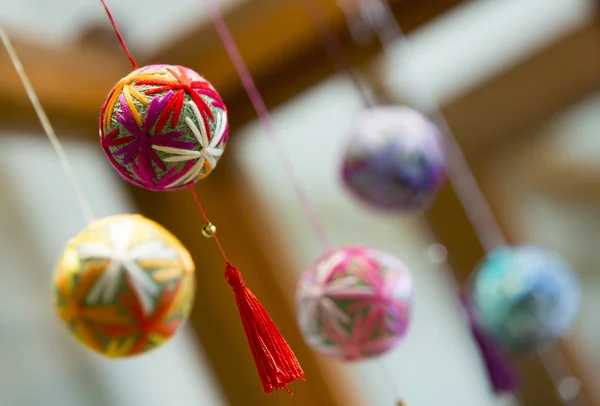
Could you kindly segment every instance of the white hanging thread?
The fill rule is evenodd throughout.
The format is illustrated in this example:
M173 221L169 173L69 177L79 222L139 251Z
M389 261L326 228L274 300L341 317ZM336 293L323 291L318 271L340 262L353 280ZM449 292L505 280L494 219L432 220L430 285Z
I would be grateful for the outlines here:
M29 99L48 138L55 152L58 157L63 170L76 196L76 198L87 223L93 222L95 218L89 202L75 177L73 169L63 147L58 139L50 122L25 72L21 62L11 42L7 33L3 27L0 27L0 36L15 69L24 87Z
M428 102L428 109L431 117L445 134L452 148L453 166L449 174L450 181L462 204L485 251L489 252L499 247L507 244L506 239L490 208L462 151L441 110L438 101L433 98L431 94L425 92L426 87L415 79L421 76L412 74L411 78L415 87L425 98ZM391 56L390 44L395 41L400 44L405 55L410 53L410 45L399 24L395 18L387 2L380 0L356 0L360 3L359 8L365 19L372 27L379 39L387 56ZM586 404L581 395L580 386L570 385L571 393L567 395L565 387L572 383L581 383L574 376L562 353L555 348L546 352L538 354L562 401L565 406L572 406Z

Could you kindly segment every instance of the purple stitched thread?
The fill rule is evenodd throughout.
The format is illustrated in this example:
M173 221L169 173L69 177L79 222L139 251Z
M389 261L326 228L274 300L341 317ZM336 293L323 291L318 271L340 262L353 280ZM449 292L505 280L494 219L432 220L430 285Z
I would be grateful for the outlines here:
M506 356L497 343L490 337L482 331L475 319L468 294L465 290L461 290L460 296L472 334L480 349L493 389L496 394L509 393L515 392L519 385L517 376L506 361Z
M215 26L223 44L235 68L249 98L262 124L273 141L278 151L278 155L291 181L297 195L312 225L326 251L331 250L331 246L323 225L317 215L311 200L307 192L299 178L296 174L292 163L288 156L280 139L273 126L270 115L262 97L257 88L254 81L224 20L218 7L214 4L213 0L204 0L205 6L208 12L210 18Z

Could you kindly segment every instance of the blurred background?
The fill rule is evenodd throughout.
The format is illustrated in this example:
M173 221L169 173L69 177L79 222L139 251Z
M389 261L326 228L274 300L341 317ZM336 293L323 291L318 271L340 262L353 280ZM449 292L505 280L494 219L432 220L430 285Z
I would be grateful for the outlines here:
M80 348L52 315L50 287L53 265L67 240L85 226L72 192L5 51L0 52L0 293L0 406L244 406L295 405L392 406L393 394L376 362L348 365L316 355L303 343L294 318L294 290L299 275L322 251L283 171L273 144L260 124L200 0L131 0L108 2L139 65L154 63L180 64L194 69L213 83L229 108L231 133L228 150L215 172L195 187L229 254L295 350L306 372L307 382L292 385L293 394L263 395L229 287L223 281L220 253L199 234L203 222L187 192L153 193L128 185L113 171L98 145L97 116L108 91L130 69L99 2L68 0L0 0L0 22L9 32L25 68L67 151L98 216L136 211L159 222L179 237L191 252L197 265L198 293L191 320L183 333L155 353L124 361L105 361ZM339 36L348 57L377 101L411 103L414 74L427 85L441 106L503 229L512 243L533 242L555 250L571 261L583 281L583 310L573 334L547 357L512 360L524 383L518 395L524 406L600 405L600 319L595 311L600 303L599 241L600 173L600 35L596 5L593 0L389 0L390 6L413 46L410 60L400 51L386 58L374 36L352 37L352 13L345 14L334 0L319 0L329 28ZM350 80L329 63L315 27L300 3L293 0L221 0L222 11L272 113L276 127L335 244L369 244L396 254L413 270L417 293L413 322L405 341L385 358L410 406L495 406L516 404L514 399L495 396L489 386L482 361L464 321L450 267L463 283L484 254L450 184L445 186L434 205L424 214L385 216L363 210L343 191L338 178L342 149L352 118L364 108Z

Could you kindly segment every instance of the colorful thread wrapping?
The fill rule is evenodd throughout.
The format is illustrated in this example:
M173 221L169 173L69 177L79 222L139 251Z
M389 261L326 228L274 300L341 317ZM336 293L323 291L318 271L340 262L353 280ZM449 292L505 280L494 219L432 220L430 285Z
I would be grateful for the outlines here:
M579 312L581 304L581 295L579 281L576 275L565 261L553 252L534 246L505 247L491 252L477 269L471 288L471 301L475 319L484 331L500 344L505 351L515 355L530 354L547 348L553 345L570 330Z
M396 211L416 209L425 209L433 199L438 189L445 183L445 157L440 133L435 125L418 112L407 107L395 106L379 106L367 110L360 114L353 127L342 164L342 178L347 190L361 202L372 208L389 211Z
M132 356L152 350L170 339L185 322L190 314L195 292L194 264L188 251L172 234L158 224L139 215L118 215L101 219L90 224L68 243L57 264L54 280L55 307L59 316L77 339L90 349L111 358Z
M156 191L177 190L192 184L205 177L213 170L224 151L228 136L227 110L220 97L210 83L191 69L175 65L151 65L137 69L119 81L111 91L102 109L100 120L101 145L109 160L122 177L137 186Z
M213 239L219 249L226 264L225 277L232 288L247 337L265 393L269 393L277 389L284 389L291 394L287 386L291 382L303 378L303 372L293 352L274 324L272 320L250 290L246 288L240 272L229 261L216 235L212 235ZM119 40L134 67L137 67L126 46L119 32L117 25L104 1L101 0ZM192 186L192 181L187 183L199 210L207 224L211 224ZM198 133L194 132L194 136L198 137ZM196 115L198 124L200 120Z
M392 349L406 333L409 324L413 295L413 283L411 275L403 263L390 255L378 250L366 247L347 247L329 251L303 274L297 289L297 317L300 328L308 344L316 350L326 355L349 361L355 361L380 355Z

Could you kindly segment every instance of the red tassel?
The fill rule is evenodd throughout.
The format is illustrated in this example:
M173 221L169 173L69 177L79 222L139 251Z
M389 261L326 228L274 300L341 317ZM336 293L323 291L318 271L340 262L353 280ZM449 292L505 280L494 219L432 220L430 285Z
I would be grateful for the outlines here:
M265 393L269 394L276 390L285 390L291 395L291 391L286 386L298 379L303 380L304 373L295 355L277 328L267 312L252 292L246 287L239 269L227 262L225 277L234 292L239 312L263 387Z

